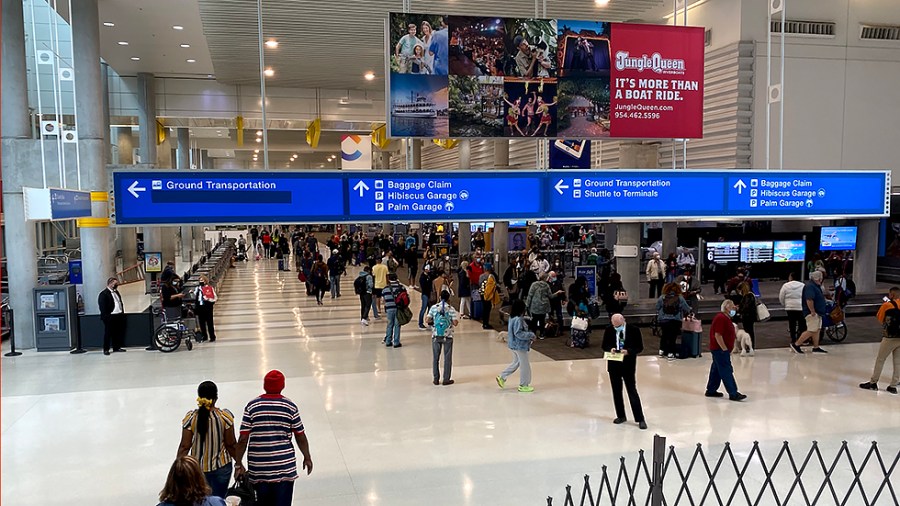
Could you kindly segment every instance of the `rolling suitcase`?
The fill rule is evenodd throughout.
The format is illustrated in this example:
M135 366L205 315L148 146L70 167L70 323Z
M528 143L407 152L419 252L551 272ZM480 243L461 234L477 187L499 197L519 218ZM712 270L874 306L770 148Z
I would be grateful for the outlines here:
M682 331L681 350L678 358L696 358L701 356L700 345L701 333L689 331Z
M478 320L480 321L482 317L483 309L482 300L473 301L472 306L472 319Z

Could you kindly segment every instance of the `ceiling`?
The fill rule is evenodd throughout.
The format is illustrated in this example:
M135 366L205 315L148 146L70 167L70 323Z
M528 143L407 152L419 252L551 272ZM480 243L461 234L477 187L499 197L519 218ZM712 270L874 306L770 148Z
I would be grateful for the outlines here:
M259 85L259 55L257 1L248 0L100 0L100 21L116 23L114 27L101 26L101 55L120 75L134 75L139 72L150 72L160 76L193 76L205 78L211 75L224 84ZM389 12L402 10L402 0L342 0L338 3L315 0L263 0L263 39L276 39L280 45L274 49L265 48L266 65L276 72L267 82L270 86L335 89L384 90L384 22ZM671 10L673 0L610 0L607 6L598 6L594 0L546 0L546 16L552 18L599 19L611 21L657 20ZM531 0L412 0L412 11L472 15L533 15L537 1ZM370 82L363 79L363 73L374 71L376 79ZM183 30L172 30L174 25L183 26ZM117 45L119 41L129 42L128 46ZM179 44L189 44L191 48L181 48Z

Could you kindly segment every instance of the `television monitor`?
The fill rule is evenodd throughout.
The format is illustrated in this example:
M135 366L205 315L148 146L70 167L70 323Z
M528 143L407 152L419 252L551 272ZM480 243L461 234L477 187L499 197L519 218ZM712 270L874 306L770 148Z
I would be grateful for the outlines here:
M802 262L805 258L806 242L803 240L788 240L784 241L774 241L774 262Z
M510 221L508 226L510 227L508 228L523 228L527 227L527 222L526 220L522 220L520 221Z
M748 263L755 263L770 262L774 260L773 241L747 241L741 242L740 255L740 261Z
M723 264L727 264L729 262L737 262L740 258L740 243L736 241L734 242L708 242L706 245L707 258L709 261Z
M857 232L858 230L856 226L848 226L846 227L822 227L820 239L820 250L824 251L847 250L856 250Z

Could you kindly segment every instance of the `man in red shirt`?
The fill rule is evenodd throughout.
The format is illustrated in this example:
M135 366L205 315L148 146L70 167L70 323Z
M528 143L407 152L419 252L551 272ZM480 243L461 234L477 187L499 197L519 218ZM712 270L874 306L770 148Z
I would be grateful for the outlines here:
M723 383L731 401L743 401L747 396L739 392L734 376L731 360L731 351L734 347L736 336L735 328L732 319L737 311L732 300L725 300L722 304L720 312L714 317L710 330L710 349L713 360L705 393L705 397L723 397L724 395L718 391L719 385Z

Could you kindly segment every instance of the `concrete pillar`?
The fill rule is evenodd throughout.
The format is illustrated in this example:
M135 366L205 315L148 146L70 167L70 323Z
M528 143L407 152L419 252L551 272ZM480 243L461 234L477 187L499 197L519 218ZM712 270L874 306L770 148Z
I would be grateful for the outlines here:
M616 256L616 262L617 271L622 277L623 284L625 289L634 299L638 299L641 278L640 275L640 247L641 224L637 223L619 223L617 226L617 240L616 245L620 247L625 246L637 247L638 251L638 256L632 257L626 257Z
M214 169L212 160L209 156L208 150L200 150L200 165L203 170L212 170Z
M618 232L618 228L616 224L612 223L608 223L604 225L605 243L605 247L611 251L612 251L613 247L617 242Z
M461 256L472 252L471 239L472 241L471 222L460 222L458 234L459 242L459 252Z
M118 159L113 161L114 164L121 165L130 165L134 163L133 153L134 143L133 131L131 127L121 127L116 129L116 133L115 137L116 141L116 151L118 155Z
M177 144L177 141L171 138L172 129L166 129L167 133L167 136L165 141L156 147L157 151L157 163L156 161L157 168L172 169L176 168L176 158L173 154L174 148Z
M664 258L671 253L675 252L678 245L677 236L677 222L662 222L662 250L659 254Z
M510 144L508 139L499 139L494 141L494 168L504 168L509 167Z
M109 212L107 195L109 190L106 162L108 157L107 127L105 121L108 110L104 111L104 102L108 107L108 100L104 101L104 77L101 72L99 19L98 0L83 0L74 4L71 15L75 80L77 126L79 134L79 159L82 172L82 185L102 198L96 200L92 197L92 220L80 220L81 247L84 264L84 301L86 314L100 314L96 295L106 288L106 280L115 274L115 247L108 221Z
M189 128L177 128L177 153L176 168L179 170L189 170L191 165L191 157L190 132ZM180 251L180 255L183 261L191 261L191 253L193 246L193 229L189 226L181 226L180 231L181 244Z
M495 222L492 236L495 261L494 269L500 279L508 266L508 250L509 252L508 242L509 222Z
M422 140L418 139L406 139L406 166L407 170L413 170L422 169Z
M109 65L105 62L101 62L102 101L103 122L104 144L104 162L108 164L112 163L112 147L111 135L110 104L109 100L110 96L109 85Z
M659 143L644 144L639 142L620 142L620 169L659 169Z
M853 272L852 277L859 293L871 293L876 291L876 279L879 233L879 220L875 219L858 220L858 230L857 247L853 263Z
M123 264L126 269L138 263L137 250L137 233L138 229L133 227L124 227L118 228L120 247L122 252Z
M204 227L200 226L193 226L192 229L193 245L194 251L204 253L203 242L205 239L205 234Z
M459 166L460 170L471 170L471 140L465 139L460 141L459 148Z
M34 224L25 221L23 186L31 184L35 174L19 164L15 158L22 157L23 144L32 142L28 110L23 2L19 1L2 1L2 70L0 74L0 103L2 142L3 211L5 220L5 246L11 307L15 315L15 333L18 347L33 348L35 344L33 315L34 311L31 289L37 282L37 250ZM40 186L40 171L37 170L37 181Z
M139 130L139 141L141 164L157 164L156 133L156 110L155 79L153 73L138 73L137 77L139 112L138 110Z

